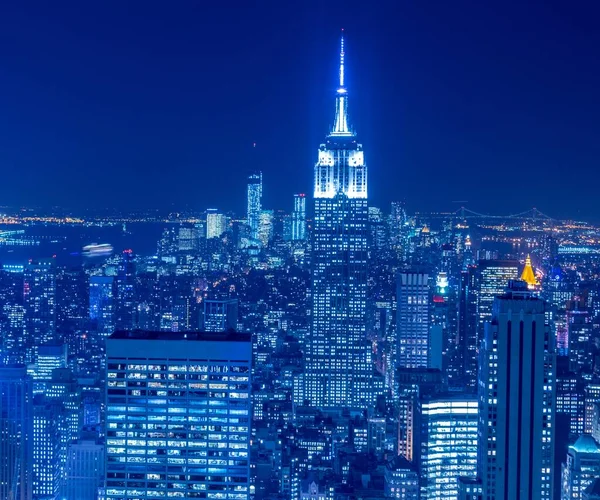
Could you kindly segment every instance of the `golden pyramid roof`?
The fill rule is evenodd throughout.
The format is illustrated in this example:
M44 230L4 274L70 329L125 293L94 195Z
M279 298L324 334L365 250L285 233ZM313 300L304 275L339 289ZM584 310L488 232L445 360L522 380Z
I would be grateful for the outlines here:
M525 261L525 265L521 275L521 280L525 281L528 285L533 286L538 284L532 267L530 255L528 254Z

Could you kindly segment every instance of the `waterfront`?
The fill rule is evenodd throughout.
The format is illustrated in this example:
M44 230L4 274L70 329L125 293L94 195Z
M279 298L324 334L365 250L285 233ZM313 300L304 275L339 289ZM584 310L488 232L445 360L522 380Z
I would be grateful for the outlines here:
M115 253L131 248L136 254L147 255L155 254L157 242L166 223L132 223L125 225L41 224L0 226L0 231L24 231L15 236L14 241L0 245L0 265L21 265L26 263L31 259L50 258L55 257L58 265L73 267L80 265L88 259L81 254L82 248L92 243L107 243L113 246Z

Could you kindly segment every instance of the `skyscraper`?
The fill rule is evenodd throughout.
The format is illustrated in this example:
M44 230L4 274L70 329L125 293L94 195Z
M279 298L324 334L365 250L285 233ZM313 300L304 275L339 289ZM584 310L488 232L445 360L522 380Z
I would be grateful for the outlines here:
M403 368L430 368L429 356L434 351L429 341L430 327L430 319L428 274L413 272L400 272L397 278L397 357L396 366Z
M66 416L63 405L58 402L46 399L43 394L39 394L34 397L33 412L33 431L32 435L33 459L33 498L48 499L56 499L63 484L62 482L66 457L66 450L63 445L63 439L67 426Z
M247 223L250 229L250 237L255 240L258 239L259 229L259 221L262 208L262 172L252 173L248 178L247 199Z
M304 397L314 406L325 408L348 407L364 407L375 400L376 393L373 389L373 368L371 358L371 348L366 339L367 250L368 230L367 173L362 147L355 133L349 126L347 107L348 94L344 79L344 38L341 39L339 86L337 90L334 127L319 148L318 159L314 169L314 222L312 268L312 322L310 331L305 341Z
M306 199L305 194L294 194L294 209L292 215L292 241L302 241L306 239Z
M136 270L135 266L134 255L131 249L127 249L123 251L121 260L119 264L118 272L116 280L116 290L117 302L115 310L115 328L120 329L129 329L135 327L135 280Z
M89 317L91 321L95 323L97 331L102 337L106 337L112 333L115 329L114 315L115 311L113 283L114 278L111 276L91 276L89 284Z
M524 500L548 499L552 497L553 475L555 415L555 365L554 338L546 317L548 306L546 302L532 295L524 281L513 282L507 293L495 299L491 322L487 324L480 354L479 395L479 432L478 465L479 476L483 483L484 498L488 500L520 498Z
M7 499L31 500L33 491L32 484L32 384L30 379L27 375L25 365L0 367L0 458L0 498Z
M208 332L225 332L237 329L238 313L238 299L204 299L203 322L203 329Z
M227 220L224 214L220 213L215 209L208 209L206 215L206 238L208 239L220 237L227 229Z
M477 470L477 450L478 404L476 396L461 395L441 396L430 398L423 398L419 405L417 430L418 434L419 452L418 457L421 480L421 500L457 499L459 486L458 481L459 476L475 477Z
M267 247L273 238L274 232L274 214L273 210L262 210L259 215L258 237L263 247Z
M478 335L477 298L477 270L475 266L467 265L461 272L460 292L458 306L458 344L457 348L462 378L465 385L474 391L477 386L478 360L477 352L479 348Z
M6 364L21 363L25 361L25 338L24 334L25 322L25 308L21 305L8 302L3 305L2 310L6 319L6 325L2 333L3 351L3 357Z
M56 280L54 264L51 258L29 263L26 267L24 273L24 289L25 323L26 345L29 360L34 361L37 347L52 340L55 334L56 326Z
M249 499L250 408L251 335L237 333L157 332L115 332L107 340L106 445L105 497L126 500L144 498L224 498L235 500Z

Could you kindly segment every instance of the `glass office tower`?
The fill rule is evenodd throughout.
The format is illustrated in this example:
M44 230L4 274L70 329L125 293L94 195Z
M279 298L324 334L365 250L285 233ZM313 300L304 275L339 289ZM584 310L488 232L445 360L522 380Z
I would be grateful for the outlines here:
M108 499L131 500L141 498L193 498L245 500L249 498L249 480L251 335L235 333L124 332L116 332L107 339L106 443L106 465L104 497Z

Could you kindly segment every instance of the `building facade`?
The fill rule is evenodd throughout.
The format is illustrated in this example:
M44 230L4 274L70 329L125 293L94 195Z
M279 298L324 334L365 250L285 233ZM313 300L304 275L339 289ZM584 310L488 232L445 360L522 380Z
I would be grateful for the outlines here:
M114 276L91 276L89 282L89 319L94 322L98 332L102 337L106 337L114 331L115 327L115 323L114 319L115 313L114 280Z
M247 197L247 222L250 232L250 237L255 240L258 239L260 219L260 216L262 208L262 172L252 173L248 178Z
M421 500L457 500L459 493L459 477L475 477L477 472L478 403L476 396L458 395L427 398L420 402L418 415L419 449L419 465L421 484Z
M518 261L503 260L480 260L478 265L477 288L477 316L478 320L477 345L481 342L484 334L485 324L491 320L494 301L496 297L502 295L505 291L510 281L518 279L519 275L519 265Z
M141 498L170 497L245 500L249 498L249 479L251 339L247 334L152 332L115 332L107 341L107 357L105 499L131 500Z
M483 484L484 498L488 500L511 498L520 498L530 500L552 498L555 418L555 391L556 363L553 334L546 320L547 303L531 294L524 282L514 282L506 294L495 299L492 320L488 323L480 354L479 395L480 414L479 427L478 472Z
M400 272L397 278L397 318L396 322L397 334L397 358L396 365L401 368L430 368L429 357L431 352L429 339L430 331L430 291L428 281L429 277L427 273L407 272Z
M227 220L226 216L222 213L215 209L208 209L206 213L206 238L209 239L213 238L217 238L223 235L227 228Z
M34 361L37 354L37 347L53 339L56 331L56 276L54 264L51 258L30 263L25 267L24 276L24 286L23 290L25 313L25 331L27 354L28 361Z
M98 488L102 486L104 481L104 452L104 444L100 443L98 439L88 438L84 438L70 444L68 450L66 464L66 478L62 496L67 500L75 499L80 500L96 500L98 497Z
M22 500L31 500L33 492L32 475L32 420L33 416L32 403L32 383L26 372L25 366L19 366L0 366L0 457L0 498L6 499L11 498Z
M306 238L306 198L305 194L294 194L294 209L292 215L292 235L291 239L294 241L304 241Z
M203 330L209 332L224 332L237 329L238 311L238 299L204 299L203 322Z

